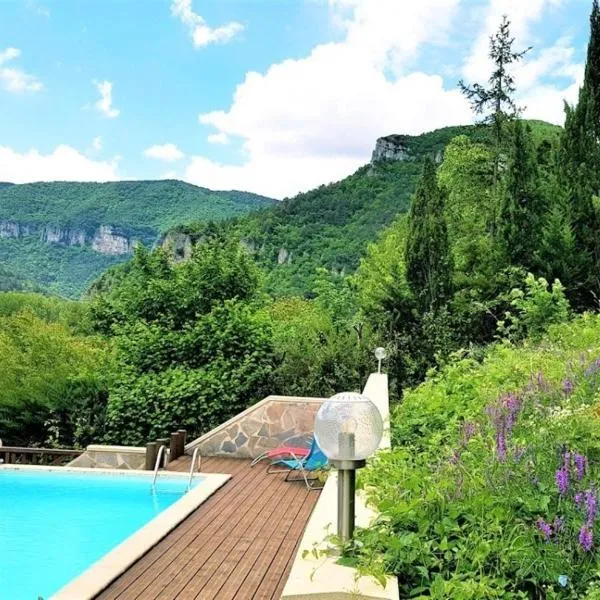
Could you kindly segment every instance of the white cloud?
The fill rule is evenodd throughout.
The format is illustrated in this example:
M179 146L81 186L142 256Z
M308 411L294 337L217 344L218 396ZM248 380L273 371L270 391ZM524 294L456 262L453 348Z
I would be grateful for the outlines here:
M511 22L511 35L516 38L515 50L525 49L532 42L531 35L531 25L539 19L545 11L550 7L559 5L563 0L490 0L484 16L484 21L478 29L479 34L474 43L472 49L463 66L463 74L468 81L483 81L487 79L492 69L492 63L488 55L489 43L489 37L496 32L505 14Z
M92 143L92 147L95 151L99 151L102 150L103 146L103 140L102 136L98 136L93 139Z
M50 154L42 154L35 148L23 153L20 153L7 146L0 146L0 181L7 181L17 183L23 183L39 181L110 181L119 179L117 159L108 162L91 160L75 149L67 145L59 145Z
M212 144L218 144L225 145L229 143L230 141L229 137L224 133L218 133L216 134L212 134L207 136L207 141Z
M108 118L115 118L119 116L120 110L113 107L113 100L112 96L113 88L113 83L109 81L106 80L102 81L93 81L93 83L96 87L101 97L94 103L94 108Z
M185 155L174 143L167 143L160 145L155 145L151 146L144 151L145 156L160 160L167 162L173 162L182 159Z
M16 48L10 47L0 52L0 85L6 90L13 93L28 92L37 92L43 90L43 85L38 78L25 72L22 70L4 65L17 58L21 55L21 51Z
M575 51L568 38L561 38L552 46L538 50L532 32L532 26L543 18L548 11L561 5L565 0L491 0L486 10L480 32L463 66L463 74L468 82L485 82L492 70L492 62L488 55L489 36L496 32L504 14L511 21L511 35L516 38L515 50L519 51L532 45L533 49L527 53L523 61L513 66L513 72L517 89L517 99L519 106L525 106L524 117L542 119L559 124L564 123L563 100L576 101L578 88L583 78L583 65L574 62ZM565 85L564 81L553 84L551 80L557 77L566 78L570 82Z
M193 41L194 47L201 48L213 43L227 43L245 28L242 24L235 22L231 22L216 28L209 27L201 16L193 11L192 6L192 0L172 0L171 7L171 11L174 16L181 20L188 28Z
M194 156L185 170L186 180L208 187L223 189L245 189L279 198L342 178L368 161L376 138L391 133L418 133L445 125L471 122L471 114L467 103L456 88L446 89L441 77L420 72L404 72L424 43L444 44L459 0L422 0L418 2L399 2L395 0L329 0L333 16L345 34L342 42L317 45L307 57L274 64L264 73L250 72L236 88L230 108L199 115L200 123L215 127L217 134L241 140L247 159L242 165L219 164L201 156Z

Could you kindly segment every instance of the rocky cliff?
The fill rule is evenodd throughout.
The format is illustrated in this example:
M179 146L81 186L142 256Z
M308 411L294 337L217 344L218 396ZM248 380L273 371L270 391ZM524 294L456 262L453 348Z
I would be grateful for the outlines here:
M118 256L130 254L137 240L130 238L127 234L120 232L115 228L107 225L101 225L90 231L79 228L71 228L53 224L40 225L30 224L9 220L1 220L0 225L0 238L16 238L37 237L46 244L52 244L64 246L87 246L99 253L114 256Z
M372 164L383 161L399 161L410 160L412 157L407 142L407 136L399 135L390 135L377 139L375 148L372 154L371 162Z

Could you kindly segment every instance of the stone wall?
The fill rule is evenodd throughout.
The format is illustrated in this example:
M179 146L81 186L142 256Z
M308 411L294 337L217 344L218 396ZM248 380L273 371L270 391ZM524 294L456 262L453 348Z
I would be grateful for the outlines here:
M125 470L138 469L144 469L145 465L145 448L139 447L115 446L89 445L84 453L69 463L68 467L94 468L117 469Z
M241 458L255 458L265 451L282 445L299 446L309 446L314 430L315 415L324 399L318 398L269 396L227 422L187 445L186 453L191 453L195 447L200 447L201 456L219 456Z

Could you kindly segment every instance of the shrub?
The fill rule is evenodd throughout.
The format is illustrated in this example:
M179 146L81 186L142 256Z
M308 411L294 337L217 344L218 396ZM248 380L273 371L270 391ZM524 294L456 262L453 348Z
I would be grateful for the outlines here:
M466 356L456 358L444 371L410 392L392 414L393 450L377 456L361 479L380 516L373 528L359 531L354 551L359 570L380 578L386 573L397 574L402 598L566 598L593 597L600 580L599 562L600 534L595 506L598 491L594 485L600 475L600 425L597 402L600 392L600 317L585 315L574 322L550 328L549 335L537 344L529 342L517 347L504 343L492 348L481 364Z

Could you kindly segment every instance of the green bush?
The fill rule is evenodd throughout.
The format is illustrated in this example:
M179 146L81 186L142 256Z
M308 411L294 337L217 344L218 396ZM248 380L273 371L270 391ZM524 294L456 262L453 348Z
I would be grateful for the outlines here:
M410 392L392 414L393 451L378 454L360 481L380 514L375 526L359 532L354 550L359 569L381 579L385 573L397 574L402 598L573 598L594 597L600 581L600 529L592 504L597 501L596 482L600 474L600 316L585 315L573 322L553 327L540 343L527 342L517 347L504 343L491 348L481 364L467 356L457 357L442 372Z
M109 370L110 354L102 340L74 334L69 326L61 322L49 322L36 315L34 310L25 308L6 315L7 298L0 294L0 364L0 437L6 445L43 446L83 446L102 435L107 385L105 377ZM38 311L47 299L43 298L37 306Z
M92 316L95 327L112 338L116 352L114 382L111 387L107 412L106 439L111 442L138 445L165 435L180 427L185 427L191 436L197 436L219 425L263 397L272 367L272 340L269 325L259 311L259 273L248 255L236 242L212 239L198 245L191 260L174 264L162 248L151 253L139 247L130 266L106 293L98 292L92 301Z

